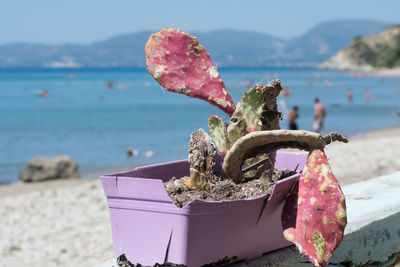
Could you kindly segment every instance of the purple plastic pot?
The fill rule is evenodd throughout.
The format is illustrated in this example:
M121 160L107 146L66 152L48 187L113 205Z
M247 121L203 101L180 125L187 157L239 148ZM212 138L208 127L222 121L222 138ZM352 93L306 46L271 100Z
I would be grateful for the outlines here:
M182 208L176 207L167 194L162 183L174 177L180 177L189 175L189 165L187 160L176 161L136 168L135 170L101 177L104 190L107 197L110 214L114 249L116 258L124 253L129 261L136 264L149 265L168 262L190 266L199 266L217 261L225 257L236 257L240 259L248 259L260 256L264 253L290 245L283 237L280 217L284 201L299 177L299 173L290 177L277 182L264 208L266 196L250 199L227 201L204 201L195 199ZM293 169L299 164L298 171L303 170L308 153L277 152L275 167L279 169Z

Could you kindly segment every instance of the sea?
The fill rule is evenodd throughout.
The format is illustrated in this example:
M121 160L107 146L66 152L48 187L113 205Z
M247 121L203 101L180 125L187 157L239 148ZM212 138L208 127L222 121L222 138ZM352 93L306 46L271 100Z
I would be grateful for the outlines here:
M0 183L18 182L18 173L30 159L41 156L52 157L62 154L68 155L78 163L82 177L96 177L116 171L127 170L136 166L187 158L187 148L190 134L200 128L207 129L208 116L216 114L228 121L228 116L215 107L203 101L172 93L161 88L145 69L0 69ZM328 110L323 132L335 131L350 136L360 135L369 131L399 126L400 118L397 114L400 107L400 78L382 78L367 76L356 76L338 71L324 71L312 68L283 68L220 68L219 71L235 102L239 101L245 90L251 85L279 78L284 86L290 89L291 95L285 98L278 97L279 109L285 116L287 110L295 106L299 107L298 125L300 129L312 130L313 98L318 97ZM353 95L353 101L348 103L346 94L349 89ZM281 122L281 128L288 128L288 123L285 117ZM367 89L371 95L370 102L366 101ZM126 152L130 148L135 156L128 156ZM47 93L48 97L38 97Z

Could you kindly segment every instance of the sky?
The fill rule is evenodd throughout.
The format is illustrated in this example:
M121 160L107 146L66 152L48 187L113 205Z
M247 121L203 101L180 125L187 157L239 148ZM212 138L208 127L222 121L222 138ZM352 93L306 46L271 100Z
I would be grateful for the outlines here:
M367 19L392 23L400 23L399 11L400 7L400 0L337 0L333 1L323 0L281 0L277 1L261 0L205 0L201 1L155 0L141 1L127 0L16 0L14 1L3 1L1 5L0 28L0 44L16 42L27 42L51 44L72 43L86 44L94 41L106 39L115 35L146 30L158 30L166 26L178 27L186 31L209 31L221 29L227 29L248 30L266 33L283 38L291 38L299 36L320 22L339 19Z

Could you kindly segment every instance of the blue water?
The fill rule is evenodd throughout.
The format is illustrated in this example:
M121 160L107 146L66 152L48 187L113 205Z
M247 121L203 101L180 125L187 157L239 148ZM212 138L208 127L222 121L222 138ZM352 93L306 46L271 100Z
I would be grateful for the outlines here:
M135 165L186 158L189 135L198 129L207 127L207 120L210 115L217 114L228 119L221 111L205 102L164 91L144 69L99 69L60 70L48 69L18 70L0 70L0 182L13 181L17 180L18 172L29 159L39 156L47 156L52 157L59 154L68 154L79 163L83 176L92 176L112 170L125 169ZM355 77L335 71L322 71L308 68L302 69L281 68L267 69L240 69L220 69L221 75L236 103L244 91L246 79L258 83L272 78L268 75L278 74L284 86L292 88L292 96L285 100L287 107L299 106L300 117L298 123L300 128L311 130L311 117L314 97L318 96L325 105L328 113L325 123L324 132L334 130L347 135L358 135L368 131L400 125L400 119L395 115L400 106L400 79L390 78L381 79L373 77ZM134 148L139 152L137 156L128 159L125 152L128 147ZM47 89L50 93L50 98L37 98L37 91ZM346 92L349 87L353 91L354 99L350 105L346 101ZM364 94L367 87L371 92L371 104L366 104ZM115 81L114 87L108 90L105 85L107 81ZM150 150L155 152L153 157L145 157L144 152ZM281 124L282 128L288 128L285 119ZM121 88L120 83L124 83L126 88Z

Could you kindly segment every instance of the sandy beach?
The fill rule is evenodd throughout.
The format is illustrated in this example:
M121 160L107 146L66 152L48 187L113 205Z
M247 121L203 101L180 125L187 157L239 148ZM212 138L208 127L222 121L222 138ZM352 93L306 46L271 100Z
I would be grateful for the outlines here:
M322 69L326 69L337 70L350 73L353 75L364 76L390 77L400 77L400 67L390 68L381 68L373 67L369 65L357 65L349 63L331 60L325 62L318 65L317 68Z
M83 180L68 180L47 182L32 184L17 184L0 186L0 266L24 265L29 266L90 266L104 261L113 257L113 253L108 211L106 201L99 179L87 179ZM351 138L350 143L346 144L337 143L329 145L326 150L329 157L331 166L336 176L342 184L346 184L390 173L400 169L400 127L396 128L372 132L360 137Z

